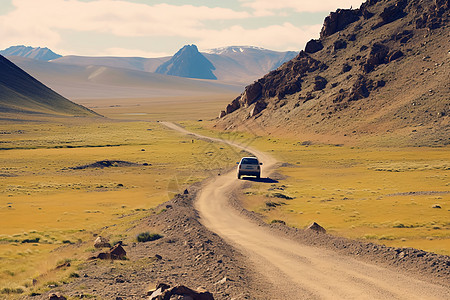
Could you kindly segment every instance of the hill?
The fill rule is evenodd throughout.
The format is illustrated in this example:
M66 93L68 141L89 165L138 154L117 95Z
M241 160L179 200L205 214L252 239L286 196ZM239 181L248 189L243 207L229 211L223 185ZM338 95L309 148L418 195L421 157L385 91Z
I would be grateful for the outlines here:
M177 96L184 96L212 94L217 93L224 94L233 93L237 94L241 90L242 86L233 85L214 81L184 78L128 69L94 65L70 65L59 63L40 61L18 57L9 57L12 61L32 75L40 78L42 82L51 87L59 93L72 99L126 98L143 98Z
M448 46L449 18L449 1L435 0L414 1L396 0L384 1L368 0L358 9L340 9L326 17L319 40L311 40L295 58L245 88L244 92L223 110L215 126L223 129L240 128L268 134L288 135L302 139L309 139L335 143L360 141L388 145L392 144L419 145L445 145L450 143L449 115L450 111L450 91L449 72L450 58Z
M200 52L205 58L211 62L215 69L212 72L218 81L222 81L235 84L246 85L270 71L277 68L283 63L295 57L297 53L293 51L281 52L255 47L246 46L232 46L207 50ZM97 57L75 56L64 56L54 60L51 63L60 64L86 66L93 66L93 65L127 69L139 71L151 72L155 72L157 68L171 59L172 57L149 58L135 57Z
M213 64L200 53L195 45L186 45L178 51L170 60L166 62L161 65L156 69L155 73L189 78L208 79L216 80L217 78L212 71L216 69Z
M98 116L96 113L80 105L78 105L61 96L31 76L7 59L0 55L0 113L40 113L56 115L83 116Z
M37 47L37 48L26 46L20 45L22 46L13 46L1 51L0 50L0 54L4 56L17 56L35 59L37 60L48 61L62 57L61 55L55 53L49 49L45 47L46 48Z

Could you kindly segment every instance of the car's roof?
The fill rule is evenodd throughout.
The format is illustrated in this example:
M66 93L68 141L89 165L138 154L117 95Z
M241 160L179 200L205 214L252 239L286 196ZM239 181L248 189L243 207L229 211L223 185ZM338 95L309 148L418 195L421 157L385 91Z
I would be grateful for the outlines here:
M258 158L256 157L244 157L240 160L245 159L253 159L258 160Z

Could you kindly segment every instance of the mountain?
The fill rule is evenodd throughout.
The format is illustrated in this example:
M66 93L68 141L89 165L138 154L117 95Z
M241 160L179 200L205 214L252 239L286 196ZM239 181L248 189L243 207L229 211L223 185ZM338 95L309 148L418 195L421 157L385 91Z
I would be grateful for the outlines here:
M216 69L213 64L199 52L197 46L193 45L186 45L178 51L170 60L162 64L156 69L155 73L189 78L208 79L216 80L217 78L212 71Z
M83 116L98 116L96 113L80 105L78 105L61 96L31 76L4 57L0 55L0 112L5 113L42 113L56 115Z
M277 68L285 62L295 57L297 53L293 51L281 52L269 50L263 48L247 46L233 46L229 47L218 48L204 51L204 56L213 63L216 68L214 72L218 79L229 82L249 83L270 71Z
M54 60L51 62L56 63L70 65L89 66L93 66L93 65L127 69L139 71L151 72L155 72L158 66L169 60L171 57L152 58L132 57L97 57L79 56L69 55Z
M260 133L286 135L299 139L312 139L324 142L338 143L343 142L368 142L386 145L394 144L415 145L450 145L450 85L449 76L450 56L448 50L449 14L449 2L444 0L427 0L419 1L393 0L387 1L369 0L356 9L340 9L332 13L326 18L318 40L310 40L304 49L293 59L246 87L243 93L229 104L220 114L216 127L227 129L251 129Z
M47 62L19 57L9 57L12 61L32 75L38 77L44 83L63 95L72 99L129 98L144 98L221 93L219 94L227 94L231 93L236 94L243 88L239 85L227 84L222 82L206 80L184 78L122 68L115 68L106 66L90 65L70 65L61 63Z
M24 46L13 46L6 49L0 51L0 54L4 56L17 56L35 59L37 60L48 61L62 57L61 55L55 53L48 48L44 48L38 47L36 48Z
M218 81L223 81L244 86L250 83L272 70L277 68L283 63L295 57L297 52L291 51L283 52L273 51L257 47L243 46L232 46L202 51L201 54L210 61L215 68L212 72L216 76ZM139 71L155 72L158 67L172 58L170 57L151 58L133 57L97 57L75 56L64 56L51 61L53 63L86 66L93 65L127 69Z

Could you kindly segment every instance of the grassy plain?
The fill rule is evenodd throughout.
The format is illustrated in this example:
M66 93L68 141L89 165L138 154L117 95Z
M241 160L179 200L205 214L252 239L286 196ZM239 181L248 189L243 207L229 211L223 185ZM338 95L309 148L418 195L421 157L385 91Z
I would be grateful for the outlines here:
M21 292L28 293L32 290L70 279L70 273L91 254L95 234L105 235L113 240L134 241L137 234L133 230L137 220L150 213L155 213L154 208L192 184L226 168L236 161L240 154L230 147L217 147L205 141L194 141L153 121L121 121L81 119L63 123L57 119L44 122L2 122L0 131L0 298ZM78 166L85 166L103 160L134 162L131 166L118 165L104 168L92 167L73 169ZM56 266L67 260L72 260L72 268L55 270ZM33 287L33 279L37 281Z
M242 202L246 208L261 214L269 223L275 220L283 220L290 226L303 228L315 221L327 229L329 233L355 239L361 239L391 246L419 248L437 253L450 255L450 147L430 148L386 147L382 148L333 145L316 145L311 142L265 136L258 136L247 133L231 131L227 133L211 130L204 124L185 122L184 125L191 130L240 142L270 153L284 164L277 170L283 179L273 184L252 181L251 187L243 191Z

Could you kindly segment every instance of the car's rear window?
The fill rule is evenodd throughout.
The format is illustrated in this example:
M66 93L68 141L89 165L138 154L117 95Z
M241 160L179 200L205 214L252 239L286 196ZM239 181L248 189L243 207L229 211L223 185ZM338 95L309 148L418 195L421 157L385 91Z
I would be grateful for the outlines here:
M241 164L246 164L257 165L259 164L257 159L253 158L243 158L241 162Z

